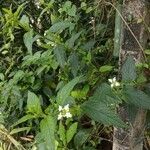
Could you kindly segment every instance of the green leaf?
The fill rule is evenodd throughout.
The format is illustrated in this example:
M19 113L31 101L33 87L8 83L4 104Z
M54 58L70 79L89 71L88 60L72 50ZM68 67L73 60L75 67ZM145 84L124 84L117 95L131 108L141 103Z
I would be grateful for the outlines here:
M105 65L103 66L101 66L99 70L101 73L108 72L112 71L113 67L114 66Z
M4 77L5 78L3 73L0 73L0 80L4 81Z
M146 55L150 55L150 49L146 49L144 52Z
M81 148L81 147L86 141L90 135L89 131L85 130L81 130L75 135L74 140L74 145L75 145L77 149Z
M41 115L42 113L42 111L40 101L38 97L32 92L28 91L28 92L27 107L28 111L34 114L36 114Z
M113 125L119 127L125 127L125 125L121 119L117 116L116 112L109 109L106 104L100 101L99 101L90 100L86 102L82 105L81 109L82 108L84 113L86 113L89 117L98 122L102 123L106 125Z
M21 118L10 127L18 126L17 125L22 123L28 120L35 118L36 117L30 114L29 114L27 115L26 115Z
M62 121L60 121L59 126L59 132L58 130L60 138L64 145L66 145L66 138L65 131L66 133L64 125L63 126Z
M71 5L73 6L67 11L68 15L73 17L76 16L76 6L75 5Z
M30 31L24 34L24 43L30 55L31 53L32 55L32 51L33 37L33 33L34 35L33 30L30 30Z
M25 74L22 70L18 70L14 76L13 79L15 83L16 81L16 83L23 78Z
M79 69L79 59L77 54L75 53L71 54L71 56L69 58L70 65L71 69L71 71L74 77L76 77L77 74Z
M118 104L122 102L119 98L118 100L118 96L117 98L116 95L113 93L111 88L110 85L109 85L105 83L104 83L99 86L97 88L92 97L89 98L92 100L100 102L98 101L100 101L104 103L108 106L112 104Z
M121 72L122 76L122 80L125 81L132 81L136 79L137 74L136 73L136 69L135 62L132 56L129 55L126 60L122 67Z
M78 123L76 122L77 123L73 123L69 128L66 133L67 143L69 143L71 141L77 130L77 127Z
M64 68L66 61L66 56L64 48L62 46L58 46L54 48L54 53L59 64L62 68Z
M47 116L47 117L43 119L40 123L40 128L42 137L45 142L45 143L47 150L55 150L55 129L56 125L53 117L49 116Z
M31 30L30 29L29 22L29 18L25 15L23 15L20 20L20 26L22 27L27 31Z
M79 32L73 35L72 36L69 40L67 40L65 44L70 48L73 48L76 40L79 38L82 32L82 31Z
M126 100L127 98L128 102L133 104L139 107L145 108L146 109L150 109L150 98L147 94L140 90L134 88L130 86L129 86L127 87L123 90L123 94L124 93Z
M70 94L70 93L73 89L76 84L83 80L83 76L78 76L80 77L77 77L72 80L68 83L59 91L57 96L58 104L63 105L64 105L66 100Z
M57 32L61 32L67 28L72 28L73 30L74 26L74 23L73 23L66 21L60 21L62 22L58 22L56 23L50 27L50 31L56 33Z
M32 128L30 127L22 127L24 128L19 128L13 129L10 133L10 135L12 135L26 130L28 131Z

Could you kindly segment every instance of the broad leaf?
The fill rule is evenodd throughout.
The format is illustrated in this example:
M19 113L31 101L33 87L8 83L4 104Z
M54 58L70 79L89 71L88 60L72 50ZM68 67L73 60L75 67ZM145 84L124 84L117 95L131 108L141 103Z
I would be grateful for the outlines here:
M70 22L66 21L60 21L62 22L58 22L56 23L50 27L50 31L55 33L56 32L61 32L67 28L73 29L74 28L74 24Z
M70 65L71 69L71 71L74 77L76 77L77 74L79 69L79 60L77 59L79 59L77 54L75 53L71 54L71 56L69 58Z
M123 81L132 81L136 79L136 69L135 62L132 56L128 56L124 64L123 65L121 70L122 78Z
M139 107L145 108L146 109L150 109L150 98L147 94L140 90L134 88L130 86L129 86L125 88L123 92L124 92L125 97L128 101L128 102L133 104Z
M47 150L55 150L55 134L54 136L55 132L55 129L56 125L53 117L49 116L47 116L47 117L43 119L40 123L40 128L42 137L45 142L45 143Z
M54 53L59 64L62 68L64 68L66 61L66 56L64 48L62 46L58 46L54 48Z
M79 32L73 35L72 36L69 40L67 40L65 44L70 48L73 48L76 40L79 38L82 32L82 31Z
M116 97L112 91L111 87L109 87L111 86L105 83L102 84L97 88L92 97L89 98L95 101L100 101L104 103L106 103L106 105L117 104L121 103L122 101Z
M71 141L77 130L77 127L78 123L76 122L77 123L73 123L69 128L66 133L67 143L69 143Z
M42 112L40 100L33 92L28 91L28 92L27 107L28 111L34 114L38 114L38 115L42 114Z
M77 77L72 80L68 83L59 91L57 96L58 104L63 105L64 105L66 100L70 94L70 93L73 89L76 84L83 80L83 76L78 76L80 77Z
M115 111L110 110L106 105L106 104L100 101L96 101L90 100L86 102L82 105L83 112L87 114L89 117L98 122L102 123L106 125L113 125L119 127L125 127L125 125L121 119L119 118L115 112Z
M74 139L74 143L77 149L81 148L81 147L86 141L90 135L89 131L85 130L81 130L75 135Z

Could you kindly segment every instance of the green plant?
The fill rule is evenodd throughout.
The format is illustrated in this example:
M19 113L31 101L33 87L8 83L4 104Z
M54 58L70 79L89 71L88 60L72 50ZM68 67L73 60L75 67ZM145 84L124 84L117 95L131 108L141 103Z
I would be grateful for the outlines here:
M76 1L72 0L68 1L41 0L37 3L33 1L5 1L0 7L0 26L2 29L0 33L0 124L3 129L0 128L0 137L6 136L1 142L0 148L5 150L26 149L33 150L37 149L52 150L81 149L85 150L90 149L97 149L100 144L99 138L101 127L115 126L124 128L128 128L128 123L122 121L117 114L117 109L120 104L126 103L132 106L141 107L149 109L150 105L148 93L149 87L145 84L148 80L144 73L145 68L149 69L149 63L143 64L136 66L132 57L130 55L121 69L122 81L115 81L118 79L114 78L118 72L117 60L113 56L113 34L112 26L114 22L114 10L108 6L104 1L88 1L84 0ZM145 54L149 56L148 51ZM113 79L108 81L109 77Z

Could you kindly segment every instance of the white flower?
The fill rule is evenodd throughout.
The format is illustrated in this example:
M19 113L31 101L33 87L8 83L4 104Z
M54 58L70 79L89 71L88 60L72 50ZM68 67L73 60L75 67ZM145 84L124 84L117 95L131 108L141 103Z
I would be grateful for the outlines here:
M73 115L69 112L68 111L65 115L66 118L71 118L72 116Z
M69 112L69 104L68 104L64 106L64 110L68 112Z
M58 115L58 120L61 120L63 117L61 113Z
M72 115L69 111L69 104L65 105L64 107L60 106L59 105L58 111L59 109L58 120L60 120L65 117L67 118L71 118L72 116Z
M108 79L108 80L111 84L111 88L120 86L120 83L116 81L116 77L112 78L114 79Z
M62 106L59 106L59 111L62 111L63 107L62 109Z

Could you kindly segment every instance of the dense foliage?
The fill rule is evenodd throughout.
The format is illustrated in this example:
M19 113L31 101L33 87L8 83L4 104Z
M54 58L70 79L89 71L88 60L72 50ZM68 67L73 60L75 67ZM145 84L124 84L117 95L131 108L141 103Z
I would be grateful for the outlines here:
M0 143L0 149L4 150L11 149L54 150L76 149L91 150L97 149L100 145L100 138L102 130L109 134L112 128L107 128L108 124L124 128L129 124L123 122L117 114L116 110L119 104L123 102L150 109L150 105L149 96L144 92L133 87L146 85L147 79L143 73L142 75L140 70L144 68L149 68L149 64L139 64L137 72L133 58L129 56L124 65L122 71L122 77L123 81L120 83L114 78L118 73L118 58L113 57L113 46L115 14L114 8L104 1L94 0L95 1L77 0L73 0L69 1L65 0L33 0L27 1L23 0L17 1L0 1L0 25L1 29L0 34ZM117 1L112 0L111 3L115 5ZM149 54L147 49L147 56Z

